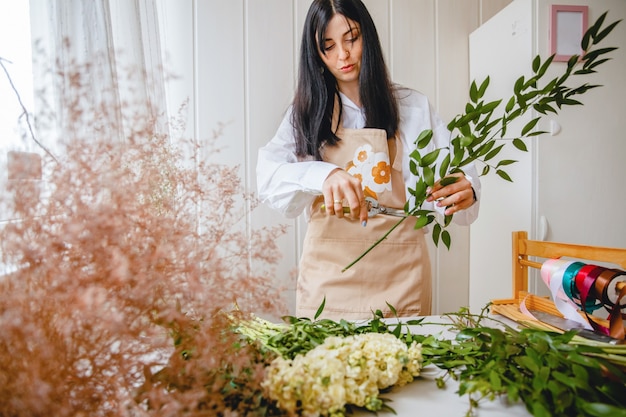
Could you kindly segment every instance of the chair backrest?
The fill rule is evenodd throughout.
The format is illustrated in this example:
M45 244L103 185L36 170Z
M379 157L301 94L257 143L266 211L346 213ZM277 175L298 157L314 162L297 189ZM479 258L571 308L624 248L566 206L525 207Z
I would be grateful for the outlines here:
M512 233L513 298L516 298L520 291L528 292L528 268L532 267L540 269L543 263L531 261L527 257L532 256L550 259L565 257L569 257L584 260L610 263L626 269L626 249L560 243L529 240L526 231L517 231Z

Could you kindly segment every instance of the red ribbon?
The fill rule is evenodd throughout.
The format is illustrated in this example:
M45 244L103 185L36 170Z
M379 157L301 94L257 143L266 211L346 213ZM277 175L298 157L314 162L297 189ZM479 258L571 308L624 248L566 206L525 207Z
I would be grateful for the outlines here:
M625 339L625 334L623 320L626 316L621 313L621 301L626 295L626 286L623 286L614 304L609 296L609 289L613 280L619 276L626 275L625 271L610 269L594 265L584 265L577 273L575 279L577 290L580 296L581 306L591 325L598 331L618 339ZM590 319L588 311L588 304L596 305L596 300L610 312L609 321L610 324L608 328L600 325L593 320Z
M542 268L542 277L547 284L553 279L560 279L569 299L577 303L584 313L590 325L597 331L611 336L617 339L626 339L624 324L626 315L620 311L626 306L626 285L622 285L618 293L616 289L617 277L626 276L626 271L588 264L578 264L575 270L573 265L565 271L561 268L554 268L550 270ZM604 307L608 312L609 327L603 326L592 320L591 315L598 307ZM610 293L617 294L614 302L611 298ZM549 277L543 276L545 270Z

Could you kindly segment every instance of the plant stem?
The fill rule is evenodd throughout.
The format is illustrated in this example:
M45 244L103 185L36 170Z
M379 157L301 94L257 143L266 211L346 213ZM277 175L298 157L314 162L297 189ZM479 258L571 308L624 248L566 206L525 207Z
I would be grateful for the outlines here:
M12 62L0 57L0 64L7 78L9 83L17 98L19 104L25 117L26 123L28 127L30 135L32 140L52 158L55 162L59 162L55 156L41 143L36 139L30 120L28 111L23 103L20 95L17 89L14 84L12 79L6 67L3 62L4 61L11 63Z
M397 222L380 238L365 251L361 255L348 265L343 268L341 272L344 272L350 268L359 261L365 256L380 243L387 238L387 236L405 220L410 216L404 216Z

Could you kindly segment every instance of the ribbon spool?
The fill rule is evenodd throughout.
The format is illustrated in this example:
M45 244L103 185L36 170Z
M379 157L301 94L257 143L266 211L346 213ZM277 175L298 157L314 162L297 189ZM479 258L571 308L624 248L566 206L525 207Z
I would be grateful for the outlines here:
M585 320L578 314L578 308L582 309L589 322L584 322L586 328L590 325L596 330L619 339L625 339L625 335L623 321L626 317L621 311L626 305L626 271L559 259L550 259L543 263L541 269L541 277L551 291L553 300L558 310L567 318L580 322ZM589 314L603 306L609 313L609 328L602 326L590 319Z

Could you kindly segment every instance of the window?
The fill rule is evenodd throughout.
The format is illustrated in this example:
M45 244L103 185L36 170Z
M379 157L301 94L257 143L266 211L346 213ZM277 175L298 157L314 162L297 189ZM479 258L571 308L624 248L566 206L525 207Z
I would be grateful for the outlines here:
M4 68L0 73L0 151L2 155L2 163L0 163L2 180L6 179L6 154L8 150L37 151L36 146L31 140L26 140L27 126L23 115L23 111L14 88L18 91L23 104L28 111L32 111L33 103L32 56L29 0L0 0L2 4L2 13L0 13L0 56ZM10 75L9 79L6 72Z

